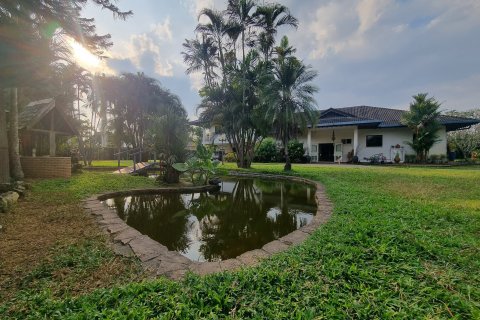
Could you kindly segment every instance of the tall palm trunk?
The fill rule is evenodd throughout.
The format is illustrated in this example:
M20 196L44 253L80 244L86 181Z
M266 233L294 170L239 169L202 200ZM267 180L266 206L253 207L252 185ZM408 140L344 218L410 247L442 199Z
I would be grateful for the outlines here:
M10 150L10 154L11 174L12 178L16 180L21 180L25 177L21 165L19 151L18 121L18 88L12 88L11 91L10 116L10 144L9 142Z
M0 88L0 184L6 183L10 183L10 172L9 159L8 144L7 131L6 118L5 107L3 103L4 93L3 89Z
M285 161L284 171L291 171L291 167L292 169L289 153L288 146L288 142L285 142L284 140L284 148L286 163Z

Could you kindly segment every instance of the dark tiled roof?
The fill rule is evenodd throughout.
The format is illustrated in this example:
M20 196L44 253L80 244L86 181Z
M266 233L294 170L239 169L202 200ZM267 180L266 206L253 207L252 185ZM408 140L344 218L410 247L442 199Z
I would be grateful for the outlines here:
M51 99L47 99L35 101L28 104L19 115L19 124L18 128L21 129L25 128L30 129L42 118L51 110L55 107L55 103L54 99L49 98Z
M321 111L320 112L319 120L316 127L325 127L344 126L355 125L367 127L387 128L390 127L405 127L401 122L402 115L407 111L403 110L366 106L353 106L355 107L333 108ZM446 126L447 131L455 130L480 123L480 120L442 115L439 120L441 124Z

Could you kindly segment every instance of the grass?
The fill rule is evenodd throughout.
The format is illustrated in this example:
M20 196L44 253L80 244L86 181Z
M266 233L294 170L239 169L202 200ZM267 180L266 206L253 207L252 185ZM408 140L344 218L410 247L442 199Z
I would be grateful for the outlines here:
M128 176L121 176L105 173L84 172L69 179L60 179L37 181L33 183L32 192L20 201L13 212L5 215L0 215L0 223L3 227L0 233L0 301L10 301L10 309L15 310L22 305L15 301L15 296L31 296L39 292L47 292L51 298L62 298L88 293L94 289L113 286L143 279L145 275L136 261L116 256L107 244L106 237L99 229L97 224L90 216L86 215L81 207L80 200L92 194L105 191L154 185L152 179Z
M480 187L480 170L466 168L444 169L431 168L319 167L295 165L293 174L308 177L322 182L334 204L334 214L330 221L303 243L262 263L258 266L237 272L217 274L201 278L193 275L179 283L161 279L97 290L80 296L71 297L67 294L59 298L43 288L34 292L20 290L14 298L0 307L0 317L67 319L71 318L178 319L254 318L275 319L342 319L346 318L367 319L375 318L384 319L480 319ZM109 176L85 178L81 176L71 180L67 187L68 192L80 191L92 184L95 190L102 189L103 180L111 187L124 187L127 181L115 182ZM254 171L280 173L282 165L254 165ZM43 182L41 193L56 189L48 182ZM70 196L77 199L87 194L84 190L82 195ZM141 183L133 179L131 183Z

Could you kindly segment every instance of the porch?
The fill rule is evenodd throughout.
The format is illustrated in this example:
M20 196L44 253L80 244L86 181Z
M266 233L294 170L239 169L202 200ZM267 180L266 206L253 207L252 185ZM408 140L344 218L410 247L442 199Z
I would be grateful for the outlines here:
M414 153L412 149L404 143L412 139L412 132L407 128L360 128L357 126L341 126L336 127L310 128L299 140L304 143L307 155L309 155L312 163L348 163L353 161L354 156L357 156L359 162L369 162L371 157L381 157L382 161L389 162L393 162L397 154L400 158L400 162L404 162L405 155ZM443 145L438 145L442 149Z
M310 156L311 162L317 163L318 162L351 162L355 153L358 148L358 141L359 131L357 127L350 126L350 127L318 128L308 129L305 142L303 141L306 148L306 153Z

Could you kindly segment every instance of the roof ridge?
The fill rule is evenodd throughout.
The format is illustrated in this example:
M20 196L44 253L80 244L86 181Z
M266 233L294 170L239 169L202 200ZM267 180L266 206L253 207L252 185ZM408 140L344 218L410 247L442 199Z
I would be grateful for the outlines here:
M37 101L32 101L26 105L26 107L30 106L41 105L45 104L50 103L55 100L53 99L55 98L45 98L47 99L35 100Z

